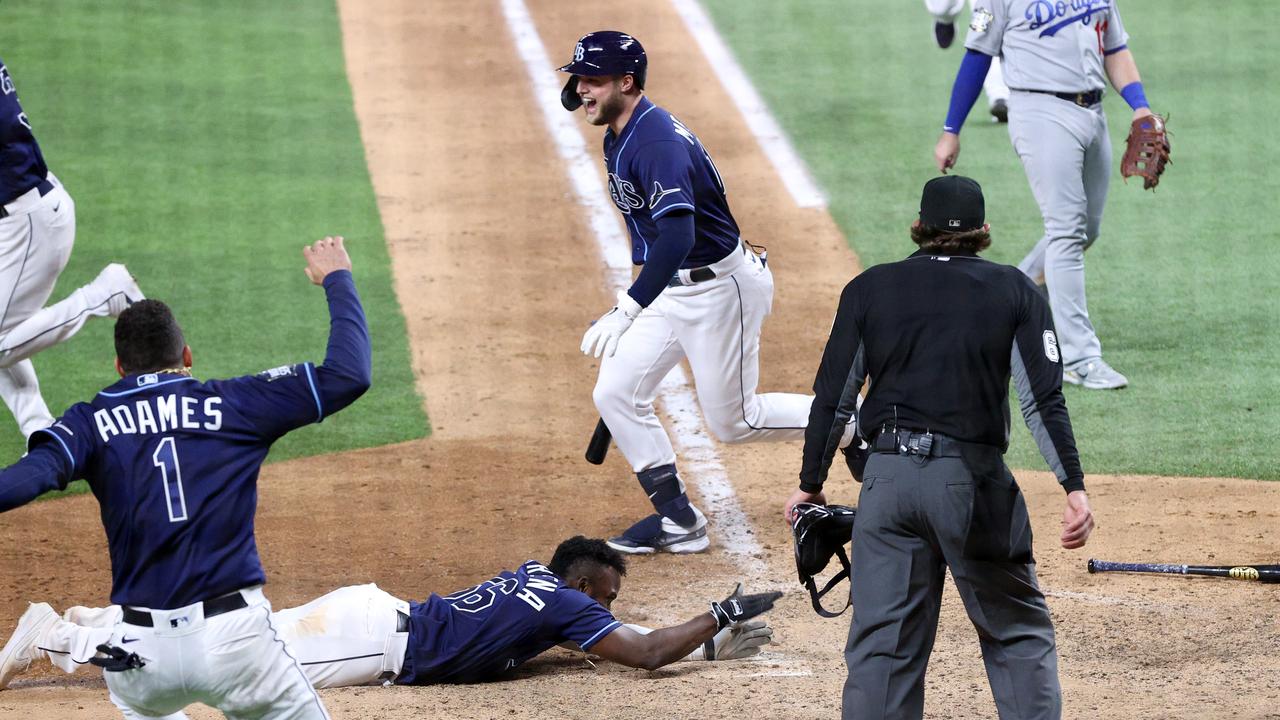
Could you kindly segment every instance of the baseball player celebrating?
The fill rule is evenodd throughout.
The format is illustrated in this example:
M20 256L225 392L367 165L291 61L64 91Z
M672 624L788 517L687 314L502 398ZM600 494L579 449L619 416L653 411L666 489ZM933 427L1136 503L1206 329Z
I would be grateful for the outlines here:
M270 605L260 588L266 579L256 549L253 526L258 472L273 442L292 429L321 420L352 403L370 387L370 340L342 238L326 238L304 249L309 279L325 288L332 323L324 365L290 364L252 376L203 382L191 377L192 353L167 305L153 300L139 301L123 312L115 325L116 369L122 378L87 402L73 405L55 424L32 435L27 456L0 473L0 512L12 509L77 478L86 478L100 504L112 566L112 602L123 607L104 650L107 686L118 703L145 717L164 716L199 700L232 717L281 718L328 718L322 704L270 622Z
M501 678L527 660L558 644L586 651L628 666L653 669L682 660L734 660L755 655L771 640L772 631L763 621L750 619L769 610L780 592L744 596L738 592L686 623L655 631L619 622L609 611L627 571L625 559L602 540L577 536L560 543L548 565L530 560L513 571L503 571L476 586L443 596L433 594L422 603L401 601L372 584L340 588L300 607L274 612L270 619L316 688L362 685L390 679L405 685L478 682ZM60 619L47 604L37 603L27 613L42 617L25 635L23 621L0 656L0 687L35 657L44 656L69 673L83 666L119 616L119 607L102 609L72 608L65 613L76 622ZM177 711L163 720L183 720L187 715Z
M1110 176L1111 146L1101 100L1107 78L1132 108L1136 124L1157 122L1152 116L1115 0L1080 0L1068 3L1039 0L975 0L966 53L958 72L944 129L934 151L937 167L944 172L955 164L960 149L959 133L993 57L1003 57L1005 76L1011 88L1009 131L1044 219L1044 236L1019 265L1020 270L1047 288L1064 364L1064 381L1092 389L1112 389L1126 387L1128 380L1103 360L1101 344L1089 316L1085 293L1084 252L1098 237Z
M30 357L73 336L90 316L117 316L131 303L145 298L124 265L110 264L91 283L73 292L67 299L45 308L58 276L69 259L75 237L75 208L73 200L47 167L28 118L22 108L7 67L0 60L0 394L25 436L52 424L53 418L42 396Z
M631 465L656 511L608 542L622 553L697 552L709 547L704 514L690 503L675 465L675 452L652 406L659 382L685 356L692 368L699 402L711 432L726 443L802 439L812 397L798 394L757 394L759 333L772 304L773 280L764 258L743 242L728 206L721 177L706 150L687 126L643 95L648 58L639 42L628 34L600 30L583 36L576 45L573 61L558 69L571 75L562 92L562 104L571 112L581 107L588 123L607 127L603 143L610 196L622 214L631 239L633 263L643 266L631 287L618 295L617 305L592 325L583 338L581 351L602 359L593 399L616 444Z
M924 0L925 6L935 20L935 39L940 48L947 49L953 44L955 33L955 20L965 6L965 0ZM983 88L987 96L989 111L996 121L1003 123L1008 121L1008 105L1009 89L1004 83L999 58L993 58L990 67L983 81ZM974 0L968 0L971 9Z

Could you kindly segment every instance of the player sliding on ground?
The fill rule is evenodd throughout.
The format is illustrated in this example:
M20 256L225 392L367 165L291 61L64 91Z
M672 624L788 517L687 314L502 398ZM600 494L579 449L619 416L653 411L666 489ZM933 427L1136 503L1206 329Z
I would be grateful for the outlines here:
M433 594L422 603L400 600L371 584L340 588L302 606L272 613L271 620L315 688L361 685L386 680L401 684L467 683L496 679L556 644L579 649L628 666L652 670L680 660L729 660L752 656L771 640L772 630L763 621L750 619L771 609L780 592L742 595L740 586L727 600L711 603L711 609L682 624L656 630L621 623L609 612L626 572L625 559L602 540L578 536L560 543L548 565L528 560L515 571L504 571L473 587L443 596ZM37 658L46 657L68 673L85 666L101 644L109 641L122 613L118 605L102 609L70 608L62 619L45 602L31 605L0 655L0 688ZM180 711L164 718L175 720L187 717ZM107 662L99 652L97 664Z

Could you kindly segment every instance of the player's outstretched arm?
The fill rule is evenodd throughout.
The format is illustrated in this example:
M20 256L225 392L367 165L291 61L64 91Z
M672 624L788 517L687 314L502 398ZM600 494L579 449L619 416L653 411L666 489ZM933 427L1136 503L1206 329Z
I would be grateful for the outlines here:
M590 652L612 661L632 667L654 670L687 657L696 649L715 638L721 631L749 620L770 610L782 592L773 592L747 595L742 594L742 585L738 584L733 594L724 600L712 603L711 611L680 625L656 630L648 634L642 634L624 625L611 632L590 648Z
M721 630L710 640L705 642L679 661L726 661L743 659L759 654L763 646L772 643L773 628L760 618L732 625ZM646 627L628 623L626 627L644 636L654 631Z
M324 363L316 369L316 382L324 415L330 415L346 407L367 391L371 384L371 342L363 309L351 273L352 266L341 236L325 237L304 248L305 272L312 283L323 286L328 300L331 320L329 340Z
M35 447L22 459L0 472L0 512L11 510L26 504L47 491L64 488L72 478L73 467L64 454L51 441ZM51 439L43 433L37 433L47 440Z

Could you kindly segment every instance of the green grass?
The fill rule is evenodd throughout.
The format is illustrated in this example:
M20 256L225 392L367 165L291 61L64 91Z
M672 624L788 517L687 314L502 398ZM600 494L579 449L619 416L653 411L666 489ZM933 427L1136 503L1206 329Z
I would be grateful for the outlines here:
M1115 151L1113 177L1101 238L1087 255L1089 302L1108 360L1131 378L1131 387L1118 393L1066 389L1086 471L1280 478L1280 185L1280 149L1272 125L1280 107L1270 0L1213 3L1125 0L1122 4L1131 44L1155 111L1169 114L1174 160L1155 194L1121 182L1117 169L1131 112L1116 93L1105 100ZM914 249L905 230L917 212L921 185L936 173L931 157L961 58L965 15L956 47L941 52L932 41L932 19L916 0L855 7L845 0L781 3L768 0L704 0L720 29L830 196L830 210L866 265L898 260ZM983 183L995 242L987 257L1014 265L1041 235L1041 219L1004 126L990 124L981 98L964 129L958 171ZM1017 423L1009 461L1019 467L1044 467L1026 431ZM671 79L652 77L654 88Z
M147 294L171 304L194 351L196 376L208 378L247 374L290 362L323 360L328 324L324 294L303 275L302 245L327 234L346 235L374 341L374 387L356 404L321 424L294 432L278 443L271 457L276 460L419 438L429 431L411 369L404 322L391 283L390 265L345 74L336 8L330 0L292 1L110 2L61 0L53 4L4 3L0 9L7 39L3 54L52 171L60 177L77 203L77 243L52 299L61 299L111 261L125 261ZM34 358L46 400L55 415L76 401L85 400L114 380L111 321L90 321L77 337ZM0 453L15 460L21 452L21 436L12 424L0 430Z

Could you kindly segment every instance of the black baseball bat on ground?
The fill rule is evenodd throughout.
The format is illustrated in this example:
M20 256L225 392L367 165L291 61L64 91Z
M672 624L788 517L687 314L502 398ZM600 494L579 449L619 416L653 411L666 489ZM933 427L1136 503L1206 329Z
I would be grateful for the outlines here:
M1177 564L1127 563L1088 559L1088 573L1117 571L1130 572L1212 576L1267 583L1280 583L1280 565L1205 566Z
M603 419L599 419L589 443L585 455L586 460L593 464L599 465L604 462L612 437L610 432Z

